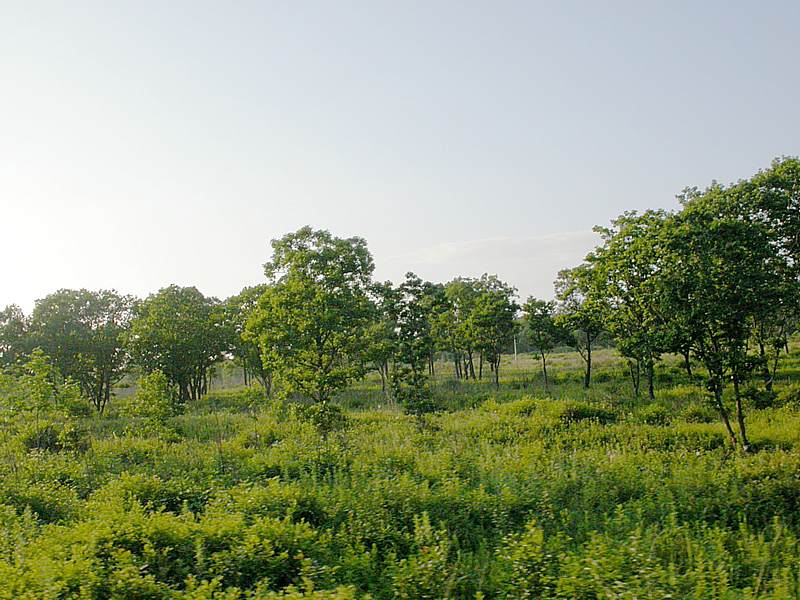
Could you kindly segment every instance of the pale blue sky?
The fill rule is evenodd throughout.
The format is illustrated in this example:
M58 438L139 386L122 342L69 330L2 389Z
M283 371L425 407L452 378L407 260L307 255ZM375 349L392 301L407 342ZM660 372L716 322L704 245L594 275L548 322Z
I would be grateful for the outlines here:
M672 208L682 187L747 177L779 155L800 154L800 113L797 109L800 2L215 2L44 2L4 0L0 4L0 305L15 301L29 309L34 299L60 287L114 288L142 295L174 282L223 297L261 280L269 240L306 224L366 238L375 257L377 277L398 279L409 268L434 281L491 271L509 280L522 294L550 295L556 270L574 265L592 244L591 229L627 209Z

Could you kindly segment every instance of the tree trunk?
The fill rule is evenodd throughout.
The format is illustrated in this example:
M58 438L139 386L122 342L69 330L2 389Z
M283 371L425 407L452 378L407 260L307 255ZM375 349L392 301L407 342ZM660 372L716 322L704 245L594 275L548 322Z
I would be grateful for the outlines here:
M589 342L587 335L586 357L585 362L586 362L586 366L584 382L584 389L590 389L591 375L592 360L591 347L591 342Z
M750 445L746 433L745 422L741 397L740 393L738 376L734 374L733 382L736 405L738 427L740 433L743 452L747 453L750 449Z
M638 400L640 388L640 374L639 363L637 360L634 367L634 361L628 361L629 369L632 385L636 399L637 398Z
M546 365L546 355L544 351L541 351L542 370L544 382L545 392L549 397L549 386Z
M769 366L769 360L766 354L766 350L763 342L759 340L758 344L762 370L762 377L765 385L765 389L769 392L771 392L773 387L773 381Z
M727 411L724 406L722 396L722 390L720 384L715 382L713 385L714 396L718 411L728 433L733 447L738 450L738 440L732 428Z
M384 365L380 364L378 369L381 379L381 392L384 397L386 394L386 376L384 370Z
M652 360L649 360L647 366L647 370L648 396L650 400L655 400L654 389L654 365Z
M469 350L468 356L468 360L469 372L471 376L471 377L474 381L476 379L475 368L474 370L473 352Z
M691 366L690 357L690 350L686 350L682 352L684 360L684 367L691 382L694 378Z
M495 388L499 390L499 367L500 359L499 356L493 366L495 384Z
M481 351L479 354L479 370L478 379L482 381L483 361L483 354Z

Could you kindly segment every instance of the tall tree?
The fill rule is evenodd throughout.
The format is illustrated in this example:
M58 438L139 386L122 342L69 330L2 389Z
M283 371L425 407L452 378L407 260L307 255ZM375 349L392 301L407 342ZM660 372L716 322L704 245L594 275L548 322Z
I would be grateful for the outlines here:
M176 388L180 402L197 399L207 391L209 370L229 349L229 337L220 303L214 298L206 297L194 287L181 287L173 285L160 290L142 302L132 323L128 339L129 348L135 362L148 373L159 369Z
M135 303L134 297L119 294L112 290L91 291L62 289L37 301L30 320L29 333L31 346L38 347L48 356L63 376L71 378L78 383L83 394L90 399L99 413L103 412L111 397L113 385L122 377L128 365L129 356L124 346L124 337L129 328Z
M743 209L741 185L726 187L716 184L703 192L688 190L683 197L683 209L664 230L666 256L659 279L661 283L659 299L662 303L661 314L687 332L692 351L704 365L708 373L708 382L715 404L733 445L747 451L749 447L742 400L742 385L752 373L753 363L747 355L752 323L763 318L780 305L782 263L784 259L772 247L770 229L750 216L749 210ZM733 429L724 393L728 381L732 382L738 435Z
M476 372L474 366L474 354L476 350L476 340L473 322L471 318L479 292L478 285L478 280L469 278L456 278L445 285L444 290L449 312L447 329L456 365L456 375L460 377L476 379Z
M647 380L649 397L654 399L654 366L665 346L665 337L660 327L656 301L657 277L662 268L663 256L660 237L667 215L664 211L648 211L640 215L634 212L628 212L612 221L611 227L594 229L602 236L603 244L587 257L593 266L596 275L590 279L596 287L595 294L604 299L602 305L605 310L603 321L616 341L618 351L628 360L635 395L639 394L640 373L643 369Z
M381 391L383 395L389 395L387 386L390 376L390 367L397 350L397 333L394 313L398 293L389 281L381 283L376 283L372 286L371 293L373 300L373 315L366 332L367 347L364 356L365 360L371 368L377 371L381 378Z
M247 326L249 339L258 340L264 366L272 372L284 391L300 393L318 402L326 402L335 393L363 375L365 371L365 352L368 346L366 333L373 314L369 293L374 263L364 240L356 237L345 239L335 237L328 232L306 227L272 242L273 254L271 261L265 264L265 272L271 283L261 298Z
M267 288L267 283L243 288L240 293L227 299L223 307L226 325L229 329L228 335L230 336L229 346L235 360L242 368L246 386L253 378L263 386L267 398L272 394L272 372L264 366L258 342L245 335L246 326L250 317L257 308L259 300Z
M27 347L26 339L28 334L28 319L20 307L13 304L8 306L0 312L0 367L13 365L26 351Z
M519 308L514 299L516 292L514 288L501 281L495 276L483 275L479 281L479 292L470 316L470 320L476 341L476 347L481 353L481 357L488 361L494 377L495 386L499 388L499 371L502 352L513 339L516 324L515 317Z
M603 317L605 310L604 299L597 294L598 287L592 279L597 275L591 264L585 263L577 267L559 272L555 285L558 302L558 312L555 322L572 333L571 344L579 353L585 364L584 388L589 389L591 382L593 351L597 341L603 330Z
M525 322L531 347L540 358L545 391L549 394L549 386L546 361L546 357L558 344L568 341L568 333L555 323L555 302L547 301L530 297L523 306L523 312L525 316Z
M397 287L390 310L395 331L395 352L393 358L391 379L393 395L410 413L419 414L431 411L433 406L430 390L427 384L427 377L431 352L433 345L431 317L432 313L432 285L423 281L413 273L407 273L404 282Z

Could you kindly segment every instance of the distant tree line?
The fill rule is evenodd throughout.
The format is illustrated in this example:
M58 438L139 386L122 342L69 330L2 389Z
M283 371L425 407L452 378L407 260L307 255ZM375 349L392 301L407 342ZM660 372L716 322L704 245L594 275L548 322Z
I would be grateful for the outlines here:
M141 301L112 291L60 290L38 301L30 316L12 305L0 312L0 365L11 366L39 348L63 376L74 381L102 414L119 379L134 366L144 373L161 371L182 403L205 395L214 366L226 358L242 367L246 382L259 382L267 395L299 394L322 404L372 370L380 374L382 392L415 413L433 409L428 380L435 372L437 355L448 359L458 380L490 378L499 387L501 360L519 333L541 364L544 386L548 390L547 355L565 344L577 350L585 364L584 387L591 386L593 354L601 340L611 340L626 361L634 394L654 395L654 368L665 354L679 354L690 379L704 382L734 447L749 449L742 398L757 384L770 394L780 359L788 350L788 338L797 329L800 281L800 160L784 157L746 181L684 190L679 211L627 212L597 230L602 241L579 266L561 271L555 283L555 301L532 298L518 306L515 289L495 276L459 277L445 284L428 282L409 272L399 285L373 280L374 263L365 241L357 237L344 239L306 227L272 242L273 257L265 264L266 281L223 301L203 296L195 287L169 286Z

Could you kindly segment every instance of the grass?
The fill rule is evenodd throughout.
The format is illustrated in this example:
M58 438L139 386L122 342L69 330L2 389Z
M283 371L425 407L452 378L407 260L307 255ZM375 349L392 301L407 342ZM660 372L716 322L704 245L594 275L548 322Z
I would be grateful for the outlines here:
M408 416L381 395L379 379L371 377L340 396L346 418L324 434L287 403L264 402L254 411L252 391L220 388L162 425L111 415L75 421L76 434L50 449L27 450L28 425L14 421L4 425L0 464L0 598L732 598L800 598L800 410L790 384L800 358L795 351L776 386L784 392L782 405L747 411L755 453L743 456L729 451L723 429L705 403L703 391L689 384L671 357L660 368L656 401L633 397L619 358L609 349L597 353L597 384L583 391L579 358L566 354L552 356L553 397L544 396L537 364L529 357L504 357L500 391L489 382L452 382L443 363L432 385L444 411L422 417Z

